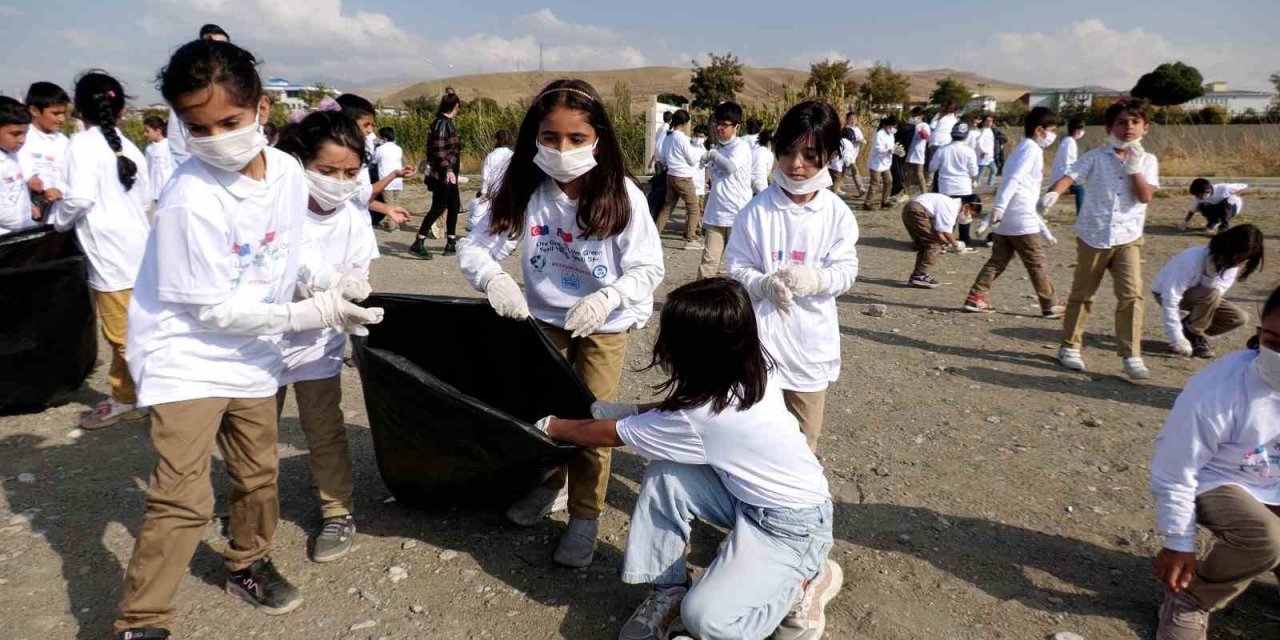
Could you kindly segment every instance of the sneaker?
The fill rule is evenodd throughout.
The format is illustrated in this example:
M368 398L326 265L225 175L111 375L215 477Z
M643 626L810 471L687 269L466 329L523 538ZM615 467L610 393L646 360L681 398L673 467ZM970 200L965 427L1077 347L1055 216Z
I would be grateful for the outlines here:
M887 203L882 203L879 208L882 210L888 210L893 208L895 203L891 202L885 202Z
M991 306L985 301L985 296L977 295L968 295L962 307L964 311L972 313L990 313L992 310Z
M907 284L911 287L917 288L932 289L937 288L940 284L931 276L927 274L914 274L910 276Z
M138 409L135 404L121 403L113 399L109 399L98 404L93 410L82 414L79 423L82 430L92 430L104 428L115 424L121 421L128 421L140 419L148 415L147 409Z
M665 640L679 615L681 603L688 590L683 585L664 588L655 588L650 594L637 608L620 630L617 640Z
M819 640L823 635L827 621L824 609L840 591L843 583L843 573L841 568L835 561L828 559L825 565L817 576L808 582L800 599L784 619L771 637L775 640Z
M571 518L566 531L561 538L553 559L557 563L564 566L574 568L583 568L588 566L592 563L597 544L598 530L598 520Z
M248 602L268 615L283 615L292 611L302 604L303 600L297 589L277 571L269 557L264 557L243 570L229 573L226 582L226 591Z
M456 241L457 241L455 237L449 237L443 250L442 255L446 256L456 255Z
M1144 380L1149 378L1150 373L1142 358L1137 356L1123 358L1123 369L1126 376L1134 380Z
M1159 610L1159 618L1156 640L1207 640L1208 632L1209 612L1202 609L1189 595L1182 593L1169 593L1165 598Z
M425 260L431 260L433 257L429 249L425 247L423 240L418 239L409 247L408 252L412 255Z
M1196 358L1211 359L1215 357L1215 353L1212 349L1206 337L1202 335L1192 334L1186 334L1192 346L1192 356Z
M312 561L319 563L331 562L342 558L351 550L356 529L353 517L347 515L324 518L320 532L315 541Z
M687 241L682 249L687 250L702 250L704 247L700 242L694 241Z
M968 254L975 253L979 250L974 247L967 245L957 250L956 249L956 253L963 254Z
M566 488L555 490L540 486L536 486L524 496L509 507L505 514L508 519L515 524L526 527L534 526L553 512L561 511L567 508L568 496Z
M119 632L114 636L115 640L167 640L170 636L169 630L154 628L134 628Z
M1060 319L1064 316L1066 308L1063 304L1055 304L1047 308L1042 309L1042 317L1048 319Z
M1060 348L1058 356L1059 363L1066 368L1076 371L1085 371L1086 367L1079 349L1064 346Z

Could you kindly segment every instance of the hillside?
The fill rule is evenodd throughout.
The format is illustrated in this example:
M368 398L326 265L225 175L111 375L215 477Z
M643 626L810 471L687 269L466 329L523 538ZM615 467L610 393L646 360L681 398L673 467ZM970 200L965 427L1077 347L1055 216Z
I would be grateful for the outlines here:
M691 69L675 67L644 67L615 70L568 72L551 71L508 72L461 76L420 82L407 86L368 93L386 104L398 104L406 100L423 96L437 96L443 86L453 86L465 100L480 96L491 98L501 104L509 104L532 95L549 81L568 76L584 79L603 93L606 99L611 98L614 85L622 81L628 85L636 102L644 102L654 95L666 92L687 95ZM912 100L925 100L938 80L949 75L963 81L976 91L981 89L1002 101L1014 100L1027 90L1026 86L998 81L968 72L944 69L905 72L911 78L910 93ZM745 86L739 97L741 102L752 104L767 102L782 94L785 87L800 89L808 76L808 72L790 69L745 67L744 72ZM852 78L860 81L866 77L867 69L852 71Z

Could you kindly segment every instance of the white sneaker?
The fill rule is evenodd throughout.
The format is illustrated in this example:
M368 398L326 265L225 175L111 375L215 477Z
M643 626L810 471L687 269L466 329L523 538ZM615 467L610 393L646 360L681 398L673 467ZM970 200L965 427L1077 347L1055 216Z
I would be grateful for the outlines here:
M1135 357L1124 357L1123 362L1124 374L1131 379L1136 380L1144 380L1150 378L1150 372L1141 357L1133 356Z
M1079 349L1072 348L1063 346L1060 349L1058 356L1060 364L1066 368L1077 371L1085 371L1086 367Z
M93 430L107 427L122 421L136 420L145 417L149 412L145 409L139 409L133 404L121 403L113 399L109 399L100 403L91 411L82 414L79 425L84 430Z

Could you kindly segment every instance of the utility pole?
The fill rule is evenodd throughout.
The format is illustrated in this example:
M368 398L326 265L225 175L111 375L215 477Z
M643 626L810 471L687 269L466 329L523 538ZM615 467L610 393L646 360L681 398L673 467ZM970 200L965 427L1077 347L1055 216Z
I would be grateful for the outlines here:
M539 41L539 72L540 74L544 72L543 57L543 45L541 41Z

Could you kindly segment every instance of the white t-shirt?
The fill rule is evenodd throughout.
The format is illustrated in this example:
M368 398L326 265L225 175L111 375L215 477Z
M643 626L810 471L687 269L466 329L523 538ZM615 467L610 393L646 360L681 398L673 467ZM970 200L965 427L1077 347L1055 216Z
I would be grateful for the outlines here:
M266 147L266 179L262 181L212 167L197 159L181 164L161 197L129 309L127 355L130 371L137 382L140 406L202 398L264 398L276 394L283 365L281 336L235 335L206 328L197 319L198 308L234 300L248 304L283 304L292 301L296 283L308 192L303 171L296 159L271 147Z
M1226 201L1237 207L1237 213L1242 212L1244 207L1243 199L1238 194L1248 188L1248 185L1243 183L1224 183L1213 185L1212 194L1203 200L1204 204L1215 205ZM1202 202L1199 198L1194 198L1191 204L1190 211L1196 211L1198 206Z
M769 176L772 171L775 157L772 150L767 147L757 146L752 151L751 183L753 194L757 194L765 190L769 183Z
M731 228L738 213L753 197L752 180L754 169L753 150L745 139L735 137L728 144L715 147L708 169L711 175L711 187L705 209L703 221L705 225Z
M891 167L893 154L896 144L894 136L881 127L875 134L871 150L868 157L868 170L874 172L880 172L889 171Z
M145 155L149 172L149 185L151 192L150 199L154 201L159 199L160 194L171 176L175 168L174 160L168 140L164 139L149 144L146 148Z
M392 141L381 143L376 149L373 156L373 161L377 167L380 180L385 177L404 167L403 158L403 151L399 145ZM403 190L403 178L397 178L389 183L384 190L393 191Z
M995 233L1006 236L1020 236L1040 233L1043 219L1035 212L1040 193L1044 167L1043 150L1031 139L1023 138L1005 164L1003 177L992 210L1004 210L1002 221L995 229Z
M1091 248L1105 249L1132 243L1142 236L1147 205L1138 201L1133 191L1132 182L1124 167L1124 163L1111 148L1105 146L1089 150L1066 173L1075 183L1086 183L1085 197L1074 227L1077 237ZM1158 159L1150 152L1144 154L1142 172L1148 184L1159 191Z
M931 136L932 131L929 124L922 122L915 124L915 129L906 160L910 164L924 164L926 157L926 148Z
M501 264L518 246L529 311L534 318L563 328L568 310L582 298L605 287L611 287L620 294L623 303L610 314L600 333L617 333L644 326L653 311L653 294L664 276L662 247L643 192L629 180L625 182L632 210L628 226L618 235L605 238L594 237L582 238L576 221L578 203L568 198L553 180L546 179L530 199L517 240L488 234L489 216L485 216L458 245L459 271L480 291L487 280L502 271Z
M495 196L505 175L508 166L513 155L513 151L508 147L497 147L487 154L483 162L481 171L482 183L477 194L491 197Z
M656 126L655 134L653 142L654 144L653 150L655 161L662 162L660 152L667 133L670 129L668 124L662 123Z
M681 131L677 130L669 135L666 142L665 157L668 174L673 177L693 178L697 172L697 168L705 150L695 147L688 136Z
M1255 363L1259 354L1251 349L1227 355L1212 363L1188 381L1156 438L1150 476L1159 532L1166 537L1165 547L1176 551L1195 552L1196 497L1218 487L1232 485L1239 487L1264 504L1280 506L1280 393L1270 387L1258 374Z
M758 144L758 134L743 134L740 138L745 142L746 142L749 148L754 149Z
M976 141L976 150L978 153L980 163L985 164L994 161L994 151L995 137L992 128L979 128Z
M853 142L844 137L840 138L839 148L837 152L833 154L829 163L829 168L838 173L842 173L846 168L854 163L856 159L856 154Z
M937 172L937 184L939 193L955 196L971 195L978 172L977 156L973 149L962 141L956 141L937 150L930 162L928 169L930 173Z
M838 378L840 369L840 338L836 299L853 285L857 275L858 264L856 245L859 235L856 221L848 206L828 189L821 190L806 205L795 204L776 182L751 200L737 217L725 252L726 270L731 277L743 283L752 297L761 339L776 362L776 374L783 389L806 392L822 390ZM780 312L763 294L763 283L767 275L787 267L805 265L822 271L830 286L817 294L796 299L788 314Z
M109 292L132 289L137 276L151 228L146 212L153 191L149 185L149 170L143 155L132 142L117 130L123 153L137 165L136 182L127 192L119 180L116 158L100 128L93 126L71 138L66 161L70 180L62 200L50 209L48 222L61 231L75 229L78 241L88 259L89 286L96 291ZM77 217L79 201L87 201L88 211Z
M636 453L650 460L664 460L681 464L710 466L735 498L749 505L765 508L803 508L818 505L830 500L829 488L820 463L809 448L796 420L787 410L780 387L772 379L762 399L743 412L732 405L715 415L708 406L669 412L657 409L618 420L616 427L619 438Z
M367 275L372 260L378 257L376 240L369 220L362 209L350 199L326 216L306 210L303 224L303 236L304 250L317 252L329 264L339 268L349 269L356 273ZM346 334L334 329L318 329L309 331L285 334L283 347L284 369L280 382L281 386L300 381L326 379L339 375L342 368Z
M185 126L174 109L170 109L166 130L166 136L174 162L175 169L191 157L187 143L189 136Z
M944 115L938 114L931 123L932 134L928 142L928 147L936 147L943 146L951 142L951 133L958 121L958 117L953 114Z
M914 197L912 201L918 203L928 211L935 231L945 233L951 233L954 228L963 202L958 198L935 193L924 193Z
M1050 186L1055 183L1067 173L1078 159L1078 146L1077 141L1074 137L1066 136L1060 141L1051 170Z
M40 223L32 220L32 204L26 176L16 153L0 151L0 235L10 233L35 226Z
M1240 270L1235 266L1220 272L1216 271L1209 259L1209 246L1199 246L1186 249L1174 256L1160 269L1151 284L1151 290L1160 296L1162 308L1162 321L1170 342L1181 342L1185 339L1182 331L1180 303L1186 291L1195 287L1213 288L1223 295L1234 285Z
M69 143L68 137L59 131L48 133L43 132L36 125L30 124L24 146L17 152L28 182L34 177L39 177L46 189L52 188L65 191L67 183L66 153Z
M693 177L695 195L701 197L705 197L708 192L709 171L706 164L702 160L705 156L706 148L705 144L707 139L696 137L691 139L691 146L702 154L699 161L695 166L695 174Z

